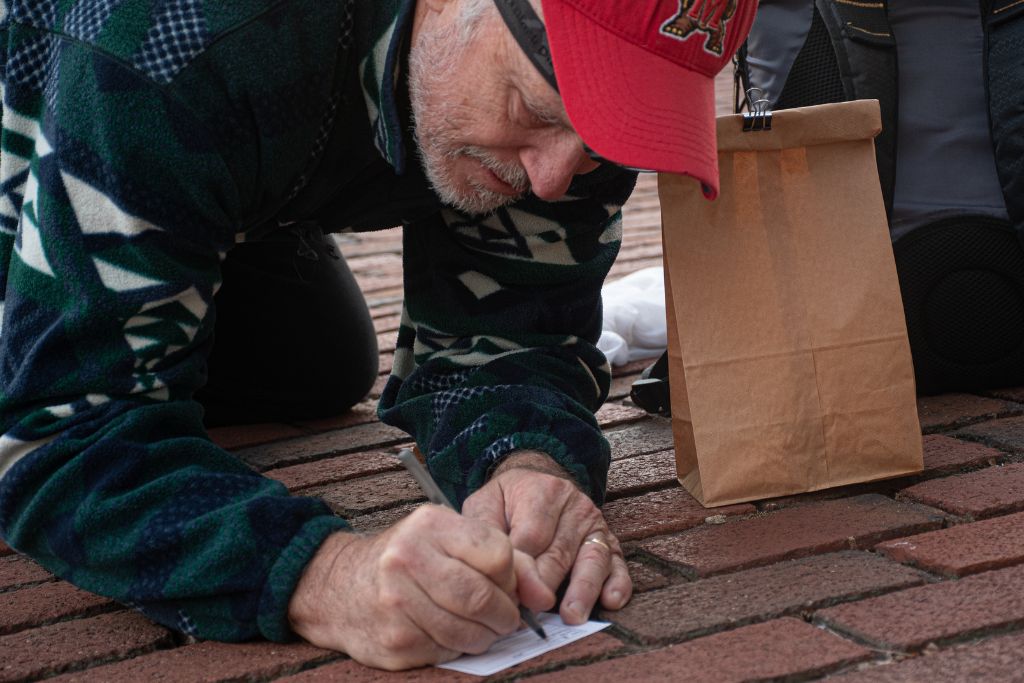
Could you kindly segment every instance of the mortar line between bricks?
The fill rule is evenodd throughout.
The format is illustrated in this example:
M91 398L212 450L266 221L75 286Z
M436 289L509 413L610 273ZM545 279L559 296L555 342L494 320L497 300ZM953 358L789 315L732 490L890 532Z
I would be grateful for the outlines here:
M965 442L981 444L998 451L1008 456L1015 456L1024 455L1024 450L1008 449L989 437L967 433L960 433L952 434L947 435Z
M319 668L319 667L351 659L346 655L335 651L334 656L330 656L323 659L312 661L301 662L284 670L261 676L255 677L251 674L244 674L246 683L265 683ZM229 680L244 680L239 677L235 677Z
M401 500L359 510L354 510L342 507L337 508L337 513L341 518L350 523L358 518L385 511L402 507L409 505L422 505L430 502L424 497L417 497L419 498Z
M638 649L632 649L628 643L623 642L622 647L616 650L592 655L586 655L566 661L553 662L529 669L514 673L510 673L493 679L488 679L488 683L511 683L515 681L527 679L536 676L572 668L587 666L600 662L643 653ZM605 633L611 630L607 629Z
M901 656L895 656L891 654L872 649L872 651L882 656L872 660L866 660L859 662L852 662L844 664L838 669L830 674L840 676L847 673L864 671L869 672L881 667L898 664L908 658ZM870 666L864 667L869 662Z
M797 673L780 676L763 678L752 678L746 680L751 683L802 683L808 681L817 681L836 673L841 669L844 669L851 665L844 662L838 662L830 664L823 664L811 670ZM852 665L861 664L869 660L865 660L861 662L854 662Z
M700 578L695 569L676 564L661 558L647 550L635 546L630 552L626 554L625 560L640 560L645 564L661 569L669 571L673 576L677 576L684 579L688 582L695 582ZM669 588L672 586L667 586L662 588L654 589L651 593Z
M855 671L870 660L872 664L879 659L873 657L856 661L841 661L841 663L830 665L824 665L810 672L802 672L798 674L768 678L759 678L747 679L753 683L802 683L806 681L818 681L837 674L844 674L849 671Z
M410 446L414 444L406 434L404 437L376 442L369 446L365 445L356 447L338 449L305 457L298 457L285 463L275 463L258 467L247 463L240 453L246 450L263 448L263 445L248 447L235 451L235 455L244 463L261 474L274 469L306 464L339 456L354 454L370 450L380 450L396 446ZM325 432L317 435L308 435L300 438L308 438L312 436L320 436L331 432Z
M35 587L43 584L55 582L59 580L56 576L50 576L50 577L38 580L0 588L0 594L11 593L23 589Z
M74 614L56 618L44 619L43 620L9 630L4 630L0 627L0 638L14 635L28 631L57 624L86 619L102 615L119 611L124 609L124 605L116 603L112 603L96 605L85 610Z
M866 648L870 650L878 656L879 661L883 661L886 659L894 659L896 655L903 655L907 654L897 650L887 649L876 644L857 637L853 634L825 622L815 617L815 613L819 608L815 608L804 614L803 619L806 623L833 635L845 641L853 643ZM858 598L854 603L864 598Z
M1013 404L1018 405L1024 410L1024 403L1013 399L1002 398L996 394L1001 390L997 389L992 390L982 390L974 392L964 392L974 396L1002 401Z
M922 427L922 435L928 435L949 432L990 421L1014 417L1018 417L1024 415L1024 405L1020 404L1015 404L1015 406L1021 406L979 416L964 418L950 423L925 427Z
M943 574L935 570L920 565L915 561L911 560L903 561L896 560L874 549L866 551L889 562L912 568L926 575L937 580L933 581L929 581L924 583L933 584L958 580L965 577L951 576ZM899 538L910 538L908 537L898 537L890 540L899 540Z
M675 481L668 481L664 482L657 482L646 485L641 485L637 487L606 494L605 503L611 502L625 498L637 497L649 493L678 488L679 484ZM623 460L614 462L625 462Z
M817 627L827 627L824 623L815 620L814 612L839 605L853 603L926 585L933 585L942 582L941 578L933 580L934 574L922 572L926 574L919 583L869 589L847 596L831 596L806 604L784 608L778 611L759 614L732 621L727 624L717 624L685 633L680 637L658 638L653 644L663 646L692 641L698 638L733 630L737 628L763 623L786 617L798 618ZM629 631L618 625L612 625L617 637L643 646L643 642ZM683 584L675 584L643 593L645 596L672 589ZM701 581L713 577L701 577L688 583L695 585ZM745 570L714 575L714 577L728 576ZM871 649L879 649L872 643L859 643L865 645L870 645ZM897 563L886 558L887 562Z
M954 646L977 640L1020 632L1024 632L1024 618L1018 618L999 625L988 625L965 631L949 636L929 640L918 646L914 646L904 650L898 649L888 649L883 645L865 635L861 635L852 630L846 629L839 625L829 624L816 616L812 624L817 627L823 627L863 646L875 650L901 656L911 656L919 654L932 645L942 650Z
M748 561L717 571L711 571L702 575L695 573L695 580L725 576L748 570L758 569L784 562L831 554L846 550L871 553L876 545L885 541L894 540L927 532L940 530L946 527L928 528L926 524L914 525L918 530L909 532L899 531L885 531L869 534L860 539L850 537L832 542L822 543L810 548L800 548L778 557L763 558ZM651 553L643 548L636 548L636 552ZM729 520L725 524L736 523ZM652 560L657 558L651 554Z
M62 665L58 665L53 669L32 680L43 680L57 677L65 674L91 670L108 664L112 664L133 659L143 655L172 648L163 647L159 641L146 645L142 645L122 653L93 658L80 662ZM171 638L172 632L165 631L164 641Z

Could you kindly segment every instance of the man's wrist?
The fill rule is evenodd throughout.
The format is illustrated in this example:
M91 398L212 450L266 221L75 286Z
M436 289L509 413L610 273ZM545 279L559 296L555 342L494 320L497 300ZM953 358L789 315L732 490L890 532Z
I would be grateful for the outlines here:
M517 469L526 469L562 478L576 483L575 479L556 461L551 456L541 451L525 449L513 451L508 454L492 471L489 478L492 479L510 470Z
M288 608L288 620L293 631L303 637L308 628L315 626L322 617L320 613L325 597L336 585L333 579L338 565L350 545L363 537L359 534L348 531L340 531L327 536L306 567L292 595Z

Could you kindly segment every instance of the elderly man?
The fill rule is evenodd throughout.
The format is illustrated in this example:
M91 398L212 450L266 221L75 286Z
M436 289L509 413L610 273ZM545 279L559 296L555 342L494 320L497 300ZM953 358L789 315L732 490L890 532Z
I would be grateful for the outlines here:
M220 640L304 638L372 665L398 669L483 650L519 625L517 604L549 610L564 579L563 619L580 623L597 603L616 610L630 598L631 584L620 548L600 514L610 451L592 415L609 390L608 364L594 345L600 330L600 286L618 248L621 206L640 167L692 174L712 196L716 187L712 79L746 35L754 12L753 1L475 0L7 0L0 2L4 44L1 232L3 317L0 375L0 535L14 548L85 589L112 597L185 634ZM309 417L343 410L365 395L376 372L376 350L365 304L323 232L400 225L405 229L405 305L394 369L379 406L381 419L411 432L444 490L464 515L427 505L383 534L360 536L317 499L293 497L210 442L203 426L240 420Z

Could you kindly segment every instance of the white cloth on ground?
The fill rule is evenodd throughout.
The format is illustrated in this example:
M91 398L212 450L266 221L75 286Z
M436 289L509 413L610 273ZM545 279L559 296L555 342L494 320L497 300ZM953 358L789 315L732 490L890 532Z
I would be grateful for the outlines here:
M612 365L622 365L636 360L658 357L667 347L666 313L663 268L656 266L640 270L602 287L603 307L603 331L597 345Z

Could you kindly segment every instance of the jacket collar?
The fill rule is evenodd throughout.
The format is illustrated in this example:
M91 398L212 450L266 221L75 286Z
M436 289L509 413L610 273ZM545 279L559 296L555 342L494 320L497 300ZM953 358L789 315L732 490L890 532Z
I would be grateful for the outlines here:
M404 174L407 152L396 94L400 81L400 70L406 66L401 62L406 43L410 38L413 16L417 0L358 0L356 15L356 29L355 46L359 60L358 73L374 138L374 144L381 154L395 169L396 173Z

